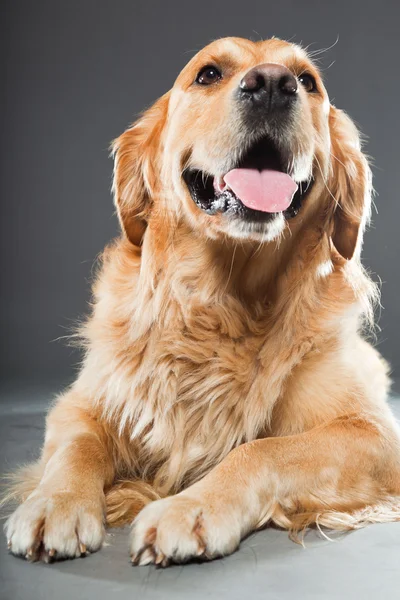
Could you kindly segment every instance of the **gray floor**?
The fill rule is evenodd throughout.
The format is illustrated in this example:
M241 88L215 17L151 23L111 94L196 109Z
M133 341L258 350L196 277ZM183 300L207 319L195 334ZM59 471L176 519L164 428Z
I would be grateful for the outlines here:
M400 597L400 523L375 526L328 541L314 532L307 535L305 549L289 541L286 532L270 529L257 533L243 542L239 551L230 557L209 563L173 567L165 570L158 570L153 567L131 567L128 558L127 531L111 531L106 546L98 553L86 558L49 565L27 563L8 554L4 538L0 538L0 600L60 600L75 598L82 600L110 598L177 599L181 598L231 600L246 598L290 599L294 597L304 599L394 599ZM3 391L3 401L0 405L0 472L8 471L18 464L36 457L42 441L44 422L43 415L50 397L44 389L17 390L9 388ZM400 416L400 401L393 401L395 412Z

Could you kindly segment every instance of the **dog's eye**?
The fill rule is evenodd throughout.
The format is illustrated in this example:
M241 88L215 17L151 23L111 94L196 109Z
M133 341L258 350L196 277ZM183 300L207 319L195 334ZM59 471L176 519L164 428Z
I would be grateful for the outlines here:
M315 79L312 75L307 73L303 73L303 74L299 76L299 80L307 92L313 92L317 91L316 83Z
M222 78L221 72L217 68L209 65L202 68L198 74L196 78L196 83L203 85L210 85L216 82Z

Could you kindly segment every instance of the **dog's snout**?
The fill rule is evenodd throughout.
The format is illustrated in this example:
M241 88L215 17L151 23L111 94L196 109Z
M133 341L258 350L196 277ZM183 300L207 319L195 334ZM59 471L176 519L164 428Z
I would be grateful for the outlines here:
M266 63L257 66L248 71L239 84L239 94L240 98L246 100L251 99L254 104L261 105L270 110L283 108L289 108L297 97L298 85L297 79L291 71L283 65L272 63Z

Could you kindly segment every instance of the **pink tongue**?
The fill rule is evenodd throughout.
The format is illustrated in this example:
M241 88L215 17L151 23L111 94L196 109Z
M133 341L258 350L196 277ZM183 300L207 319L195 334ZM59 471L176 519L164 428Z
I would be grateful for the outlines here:
M255 169L238 168L230 171L224 176L225 183L229 186L244 205L250 208L266 212L280 212L286 210L290 205L294 195L297 190L297 185L291 177L283 172L272 170L262 170L261 172Z

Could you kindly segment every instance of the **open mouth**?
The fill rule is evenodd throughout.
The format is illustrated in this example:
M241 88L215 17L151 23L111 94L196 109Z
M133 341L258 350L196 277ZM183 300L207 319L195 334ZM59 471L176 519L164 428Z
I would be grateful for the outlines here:
M197 206L210 215L225 213L229 216L243 219L250 222L268 222L281 213L287 219L295 217L301 209L303 203L313 184L312 178L302 182L296 182L290 174L292 163L291 155L282 151L268 138L264 137L250 147L233 167L223 176L216 177L199 170L185 170L183 176L192 197Z

